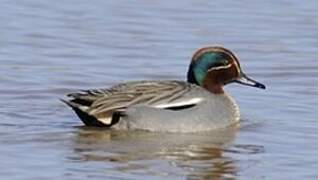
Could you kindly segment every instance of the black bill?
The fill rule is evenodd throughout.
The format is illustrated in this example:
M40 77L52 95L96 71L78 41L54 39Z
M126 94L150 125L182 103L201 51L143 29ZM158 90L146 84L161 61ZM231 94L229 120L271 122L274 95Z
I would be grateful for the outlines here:
M236 82L237 82L237 83L249 86L256 87L261 89L265 89L266 88L265 85L262 84L248 77L244 74L242 73L240 78L233 81Z

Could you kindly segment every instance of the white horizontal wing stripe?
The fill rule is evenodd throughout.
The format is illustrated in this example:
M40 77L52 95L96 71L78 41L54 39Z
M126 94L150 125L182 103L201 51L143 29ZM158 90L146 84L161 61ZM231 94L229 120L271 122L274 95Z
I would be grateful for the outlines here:
M165 108L174 107L183 106L197 104L202 101L202 98L193 98L186 101L182 101L180 102L165 104L161 104L154 107L158 108Z

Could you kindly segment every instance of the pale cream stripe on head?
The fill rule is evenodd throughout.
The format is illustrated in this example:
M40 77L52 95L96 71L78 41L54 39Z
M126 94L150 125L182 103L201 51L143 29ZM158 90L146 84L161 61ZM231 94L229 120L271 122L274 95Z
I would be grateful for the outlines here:
M213 67L208 70L208 72L210 72L214 70L226 69L231 67L232 65L233 64L229 64L225 66L223 66Z

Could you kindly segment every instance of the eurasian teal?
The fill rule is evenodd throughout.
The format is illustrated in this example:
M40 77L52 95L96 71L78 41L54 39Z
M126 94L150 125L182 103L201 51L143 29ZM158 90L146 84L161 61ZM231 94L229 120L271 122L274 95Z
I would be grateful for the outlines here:
M165 131L182 132L205 131L226 127L239 121L240 117L239 109L233 98L223 90L223 86L230 83L234 82L263 89L265 89L264 85L247 77L242 71L238 60L231 51L222 47L206 47L200 49L193 55L187 76L187 82L181 81L137 81L119 84L106 89L89 90L68 94L69 100L63 100L66 104L70 106L84 123L86 126L94 126L111 127L117 129L141 129L153 131Z

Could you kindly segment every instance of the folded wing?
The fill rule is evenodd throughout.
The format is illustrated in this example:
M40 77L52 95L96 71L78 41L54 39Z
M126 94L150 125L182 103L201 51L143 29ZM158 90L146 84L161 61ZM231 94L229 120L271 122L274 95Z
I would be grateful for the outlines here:
M118 122L121 116L125 116L125 110L132 106L147 106L155 108L160 108L170 110L178 110L193 107L203 99L185 96L195 85L180 81L138 81L136 82L132 82L120 84L107 89L87 90L76 93L68 94L69 100L62 100L67 104L73 108L73 109L85 124L89 126L110 126Z

